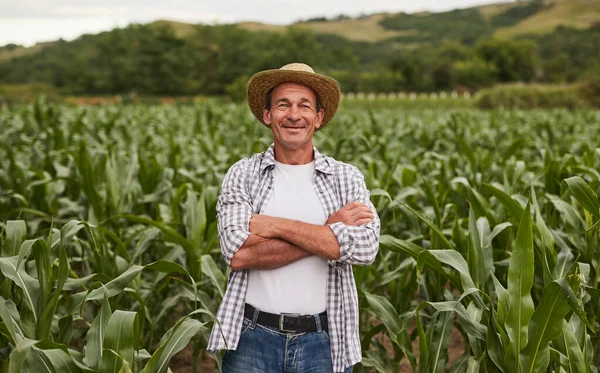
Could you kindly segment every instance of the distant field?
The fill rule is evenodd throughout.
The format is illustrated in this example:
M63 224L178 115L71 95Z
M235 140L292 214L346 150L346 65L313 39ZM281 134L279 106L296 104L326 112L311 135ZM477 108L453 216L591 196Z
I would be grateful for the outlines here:
M192 32L195 26L194 24L179 22L167 20L159 20L151 23L153 24L151 25L160 26L170 25L173 29L178 37L184 37Z
M32 54L38 53L46 47L55 43L53 42L47 42L43 43L38 43L31 47L19 47L10 51L0 50L0 63L9 61L14 58Z
M306 22L293 24L294 26L308 29L316 33L323 34L332 34L340 36L353 41L375 42L402 35L412 34L416 34L418 30L412 30L408 32L402 31L387 30L378 23L385 15L383 14L377 14L357 19L347 19L339 21L317 22ZM281 32L285 31L288 26L263 24L256 22L245 22L237 24L240 27L252 31L258 31Z
M515 6L511 3L502 3L500 4L496 4L486 5L478 7L478 9L482 15L485 20L489 20L490 18L507 10L513 6Z
M498 29L494 35L500 37L513 37L519 34L542 34L550 32L560 25L578 28L585 28L589 27L595 22L600 22L600 1L596 0L556 0L552 1L546 0L546 4L553 4L553 6L534 15L526 19L512 27Z

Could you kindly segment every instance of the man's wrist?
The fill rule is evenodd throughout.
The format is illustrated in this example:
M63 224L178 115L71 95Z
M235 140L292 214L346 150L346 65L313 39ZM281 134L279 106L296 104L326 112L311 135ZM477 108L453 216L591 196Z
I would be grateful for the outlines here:
M275 217L273 217L271 222L272 232L272 238L280 238L280 239L284 236L285 232L286 226L289 222L289 220L281 218Z

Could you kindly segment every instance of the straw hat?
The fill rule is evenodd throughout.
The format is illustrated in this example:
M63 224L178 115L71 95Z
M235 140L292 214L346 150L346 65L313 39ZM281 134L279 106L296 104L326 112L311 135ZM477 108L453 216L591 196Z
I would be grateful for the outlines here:
M312 89L316 94L320 100L324 115L321 127L322 129L333 117L337 109L340 99L340 87L336 80L320 74L315 73L313 69L308 65L301 63L290 63L278 69L262 71L255 74L249 79L247 86L247 95L249 107L256 118L262 123L266 125L263 121L263 112L266 102L266 96L269 91L276 86L285 83L295 83L304 85Z

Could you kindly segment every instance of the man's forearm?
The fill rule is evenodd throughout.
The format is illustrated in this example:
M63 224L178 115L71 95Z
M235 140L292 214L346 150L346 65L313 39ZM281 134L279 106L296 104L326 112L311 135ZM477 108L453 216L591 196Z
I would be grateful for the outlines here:
M326 225L322 226L310 224L298 221L280 218L275 218L273 224L274 234L279 238L295 245L305 250L329 260L334 260L340 258L340 246L338 241L332 230Z
M273 269L278 268L303 258L313 255L312 253L286 241L281 239L261 237L255 234L251 234L233 257L231 261L231 267L233 270L252 269Z

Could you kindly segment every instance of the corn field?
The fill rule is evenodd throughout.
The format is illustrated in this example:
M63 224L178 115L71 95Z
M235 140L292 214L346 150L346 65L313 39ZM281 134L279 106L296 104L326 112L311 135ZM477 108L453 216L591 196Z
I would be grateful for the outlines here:
M374 265L354 268L359 297L363 360L355 372L598 372L600 365L600 201L600 111L490 111L380 107L370 111L368 103L354 100L344 102L333 123L316 135L315 145L325 154L360 167L381 220L381 248ZM272 134L255 120L245 105L209 102L194 105L78 107L45 103L42 98L34 104L0 110L0 360L2 372L178 372L173 356L191 344L193 371L204 371L198 362L212 359L217 372L220 358L205 351L208 335L226 287L227 268L219 253L215 207L223 175L235 161L267 149ZM449 343L458 335L465 343L459 357L449 357Z

